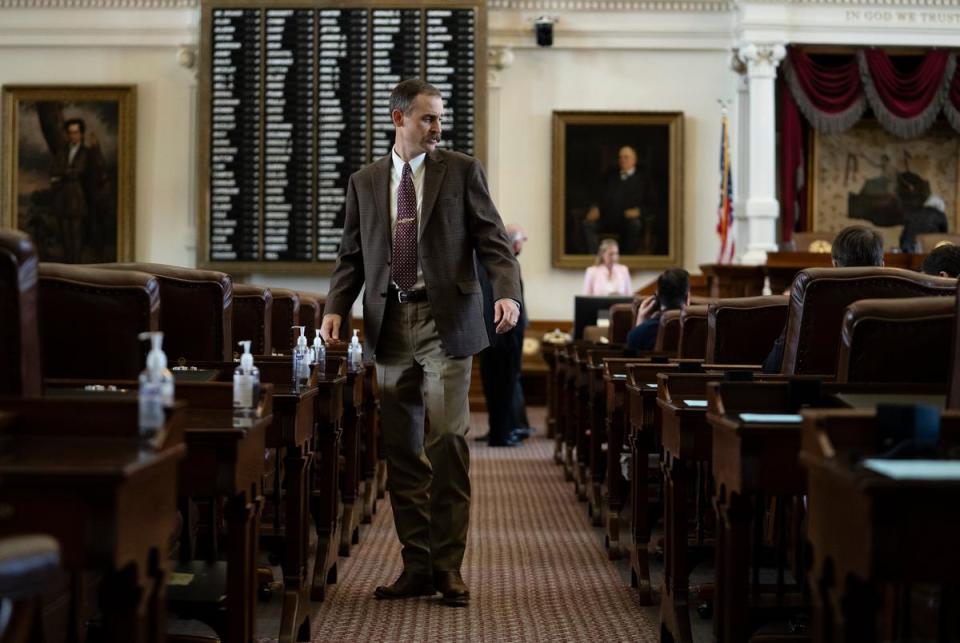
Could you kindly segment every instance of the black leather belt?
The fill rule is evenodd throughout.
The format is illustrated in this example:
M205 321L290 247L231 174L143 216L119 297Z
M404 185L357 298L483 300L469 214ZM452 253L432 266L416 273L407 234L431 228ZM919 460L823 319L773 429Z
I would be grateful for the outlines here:
M394 298L400 303L415 303L426 302L428 299L426 289L422 289L405 291L396 289L392 287L389 290L389 296L392 300Z

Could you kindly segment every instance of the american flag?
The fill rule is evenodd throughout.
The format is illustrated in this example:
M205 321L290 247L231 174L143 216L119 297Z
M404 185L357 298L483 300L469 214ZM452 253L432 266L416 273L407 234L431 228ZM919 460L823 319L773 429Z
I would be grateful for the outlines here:
M735 222L733 214L733 200L732 169L730 159L728 120L725 109L722 116L722 136L720 156L720 200L718 208L717 231L720 241L720 250L717 263L724 264L732 263L735 255Z

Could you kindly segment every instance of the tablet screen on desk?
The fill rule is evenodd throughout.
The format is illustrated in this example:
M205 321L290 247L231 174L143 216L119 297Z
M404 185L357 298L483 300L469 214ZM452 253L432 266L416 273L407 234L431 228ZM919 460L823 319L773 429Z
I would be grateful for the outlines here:
M875 458L863 460L861 464L864 468L896 480L960 481L960 460L892 460Z
M684 400L683 402L685 406L693 408L707 408L708 404L707 400L700 400L690 399L688 400Z
M739 413L740 420L746 423L773 423L796 424L802 422L802 416L798 414L753 413Z

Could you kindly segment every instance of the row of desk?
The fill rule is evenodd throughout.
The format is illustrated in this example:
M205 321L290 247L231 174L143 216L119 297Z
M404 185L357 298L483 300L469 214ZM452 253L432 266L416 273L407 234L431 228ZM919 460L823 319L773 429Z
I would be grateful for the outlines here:
M710 367L694 360L656 360L622 356L622 350L583 342L544 346L544 357L552 370L548 398L548 430L556 439L555 457L597 526L603 526L609 558L630 557L632 583L644 605L660 601L661 641L692 641L691 613L712 614L715 640L736 643L743 641L873 641L904 626L901 610L898 622L883 605L890 588L921 581L950 587L959 562L948 540L960 534L951 516L960 486L952 480L893 480L863 468L859 459L886 449L878 437L878 403L945 404L946 385L836 383L819 377L759 376L751 366ZM663 512L663 584L657 589L650 580L651 532ZM948 457L956 445L959 412L945 411L934 457ZM939 634L957 631L954 594L944 591ZM690 569L713 557L715 582L690 588ZM621 513L628 507L631 518L630 534L620 534ZM620 457L630 455L630 481L623 479Z
M256 634L259 549L263 548L283 569L283 603L279 641L310 640L309 601L323 599L327 583L336 581L337 562L358 540L360 523L371 518L385 478L377 435L377 397L372 367L348 368L345 357L332 352L323 368L315 367L307 387L292 389L289 357L258 357L263 393L256 421L246 428L232 427L232 363L199 363L176 373L176 404L160 441L154 447L138 439L136 382L95 382L99 390L88 390L93 381L47 380L43 398L0 400L0 467L0 534L45 533L55 536L62 549L64 567L74 581L90 570L103 575L98 599L103 641L165 641L167 603L180 616L200 619L210 625L224 641L252 641ZM87 614L84 596L72 591L67 640L84 640ZM206 529L192 529L200 499L207 512ZM312 529L318 544L313 562L309 556ZM181 515L178 543L170 540L178 530L177 509Z

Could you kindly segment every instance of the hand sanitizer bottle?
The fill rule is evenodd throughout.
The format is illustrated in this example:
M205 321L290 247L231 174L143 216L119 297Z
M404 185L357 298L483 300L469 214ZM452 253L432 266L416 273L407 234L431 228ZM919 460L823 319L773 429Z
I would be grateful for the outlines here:
M315 337L313 341L313 356L314 360L313 363L319 365L322 369L325 364L325 349L320 334L320 329L315 329Z
M350 344L348 348L348 360L351 367L356 368L361 365L363 356L362 347L359 341L358 330L354 329Z
M309 356L307 340L305 336L305 326L294 326L291 328L299 330L300 333L293 351L293 385L296 390L305 385L309 379Z
M172 373L167 368L167 359L162 349L163 332L145 332L139 334L139 340L151 340L151 347L146 360L146 367L139 376L139 410L138 414L139 432L142 439L153 440L162 429L165 421L164 409L172 407L174 398L174 382Z
M238 342L244 351L240 359L240 364L235 370L233 378L233 427L238 428L248 428L252 426L256 416L256 410L259 399L260 385L259 369L254 366L253 356L250 352L251 341L247 340Z

